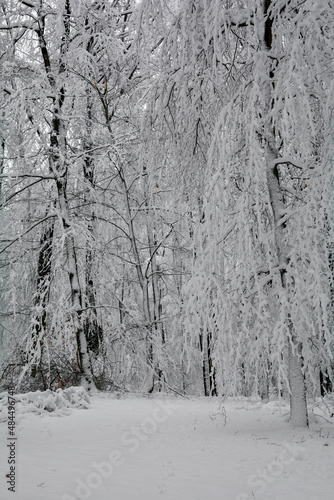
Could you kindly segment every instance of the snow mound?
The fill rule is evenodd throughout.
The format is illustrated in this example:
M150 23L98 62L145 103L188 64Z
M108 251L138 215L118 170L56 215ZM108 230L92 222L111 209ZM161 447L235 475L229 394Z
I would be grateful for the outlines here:
M15 400L15 411L17 415L21 415L31 413L38 415L62 416L70 414L73 408L84 409L90 408L91 404L87 393L83 387L72 387L65 389L59 389L55 392L50 390L30 392L22 394L16 394L10 398ZM6 421L7 417L8 397L8 392L0 393L0 421Z
M334 423L334 393L328 393L325 397L317 398L312 408L313 413L315 417L319 417L324 420Z

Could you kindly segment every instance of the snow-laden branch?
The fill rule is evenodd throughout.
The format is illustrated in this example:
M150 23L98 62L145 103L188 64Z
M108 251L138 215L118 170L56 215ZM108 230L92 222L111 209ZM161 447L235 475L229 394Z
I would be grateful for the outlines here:
M53 176L36 175L30 174L13 175L7 174L1 174L0 177L1 178L17 179L20 178L34 178L42 180L53 180L56 178ZM28 159L29 157L25 158Z
M35 9L37 9L36 5L32 2L28 2L27 0L19 0L19 4L20 3L28 7Z
M23 24L21 23L9 25L0 25L0 30L10 30L19 28L22 29L35 30L34 26L35 24L35 22L31 24Z
M299 169L304 170L305 168L301 163L295 160L290 157L282 157L276 159L271 162L271 168L274 169L279 165L284 164L289 164Z

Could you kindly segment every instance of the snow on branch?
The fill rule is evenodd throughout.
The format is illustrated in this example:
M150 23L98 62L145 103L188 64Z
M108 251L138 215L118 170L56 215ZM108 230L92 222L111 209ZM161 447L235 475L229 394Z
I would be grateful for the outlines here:
M303 170L306 168L297 161L289 157L280 157L282 158L278 158L272 161L271 164L272 169L275 169L278 165L285 164L289 164L299 169Z
M19 0L21 4L22 4L28 7L36 9L37 8L35 4L31 2L29 2L26 0Z

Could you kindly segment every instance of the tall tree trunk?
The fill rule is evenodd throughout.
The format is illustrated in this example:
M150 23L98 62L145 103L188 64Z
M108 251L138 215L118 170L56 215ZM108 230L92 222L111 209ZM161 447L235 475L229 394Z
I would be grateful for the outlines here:
M202 358L202 370L204 390L204 396L217 396L217 389L216 382L215 369L213 365L212 354L212 334L209 332L205 332L201 328L200 335L200 347Z
M84 329L88 347L88 349L96 354L100 352L103 342L103 330L98 321L96 305L96 294L94 281L93 250L87 247L86 252L86 274L85 279L86 283L85 306L88 310L88 314L84 321ZM93 234L93 229L89 224L89 231Z
M47 315L46 309L49 301L49 292L51 276L52 250L54 230L54 219L48 220L42 230L42 234L40 240L40 248L37 269L37 284L34 302L37 312L34 319L32 328L31 337L28 348L31 365L31 374L34 378L37 373L37 369L41 358L43 345L43 338L45 334L47 325L46 323Z
M305 379L302 370L302 359L300 353L292 351L299 347L290 343L288 347L288 362L289 374L290 396L290 418L293 425L300 427L308 426L308 419L306 399L306 394Z
M213 362L212 353L213 349L212 348L212 343L213 341L211 332L207 333L208 355L208 360L209 376L210 396L218 396L217 386L216 381L216 370Z
M149 191L147 187L146 179L144 179L144 191L146 212L147 224L147 236L149 252L149 261L145 271L145 278L148 283L151 281L153 306L153 321L152 336L154 332L154 335L152 339L156 345L156 349L154 351L152 342L151 354L152 372L153 377L150 392L153 392L155 384L157 383L158 390L159 388L160 390L165 379L159 358L160 351L165 343L165 340L163 326L161 319L162 312L161 295L161 290L159 276L159 267L157 261L157 252L159 248L159 245L156 239L153 219L154 215L152 212L149 202Z
M280 184L279 166L282 162L275 146L275 133L271 122L270 115L273 104L272 93L275 83L275 76L270 57L270 52L272 47L273 33L273 19L270 12L271 0L263 0L264 4L264 15L265 19L264 28L263 46L268 55L267 59L268 69L267 81L265 85L264 92L265 110L264 114L265 118L263 134L266 162L266 174L269 197L273 214L275 242L281 279L281 283L282 289L287 296L287 300L289 303L289 292L286 286L286 270L289 263L288 251L285 242L285 232L286 224L281 220L284 215L284 211L285 207L283 193ZM302 364L301 347L297 340L292 321L290 317L285 317L291 338L287 339L288 345L288 368L290 399L290 418L293 425L298 426L308 426L308 419L306 399L306 391Z
M94 257L95 251L91 248L95 240L95 231L96 219L94 210L92 210L88 226L88 230L90 241L87 245L86 252L86 271L85 282L86 286L85 301L85 307L89 310L84 322L84 328L88 349L98 355L103 343L103 330L98 321L96 305L96 290L94 280ZM92 101L89 91L87 91L87 108L86 135L84 143L84 150L87 152L84 158L84 169L83 167L84 177L88 186L88 191L94 191L94 165L91 150L93 146L91 141L92 109Z
M79 368L82 374L82 382L90 391L95 390L91 365L89 356L87 343L82 318L82 314L83 304L77 264L77 260L74 237L71 226L68 203L66 193L66 179L63 175L57 179L57 184L58 200L63 230L66 241L67 259L67 266L69 278L71 294L71 302L72 306L71 311L74 331L76 337L79 359ZM54 172L57 172L56 167Z
M203 380L204 394L206 397L210 396L210 371L208 359L207 339L207 335L203 332L203 329L201 329L200 337L200 347L202 358L202 372Z
M78 351L79 366L82 376L82 383L87 386L88 390L95 390L90 360L88 352L87 343L82 322L82 310L83 306L80 286L74 237L67 195L67 182L68 168L66 158L66 129L61 114L65 98L65 88L63 84L59 89L57 82L57 77L54 73L45 38L45 13L41 10L36 31L43 60L45 72L50 86L52 103L52 119L50 129L50 149L49 156L50 168L55 178L56 183L59 213L66 245L68 274L71 293L71 313ZM70 19L71 15L70 2L66 0L64 5L63 22L63 35L61 39L58 75L62 81L66 71L65 61L70 37Z
M160 391L165 380L165 376L162 369L161 364L159 360L160 352L165 344L165 334L162 321L162 304L161 300L162 296L162 292L159 281L159 266L157 265L156 256L151 254L151 268L152 290L153 299L154 331L154 339L157 345L157 350L156 355L154 360L152 360L154 364L154 375L157 379L158 388Z

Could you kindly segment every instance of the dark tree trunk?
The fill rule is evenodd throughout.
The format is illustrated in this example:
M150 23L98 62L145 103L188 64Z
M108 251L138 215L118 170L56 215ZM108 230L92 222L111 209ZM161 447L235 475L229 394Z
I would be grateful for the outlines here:
M211 332L209 332L208 335L208 360L209 372L210 394L212 396L218 396L218 394L216 382L216 370L213 364L212 353L212 341L213 341Z
M47 325L46 321L47 315L46 309L49 301L49 290L51 277L52 250L54 230L54 219L50 219L43 228L40 240L40 248L37 269L37 288L34 300L34 304L36 308L37 312L33 322L31 336L31 340L29 348L29 360L31 363L31 376L36 377L38 366L41 358L43 346L43 339L46 332Z
M327 370L323 371L321 369L319 374L320 386L320 392L322 397L333 391L333 384L331 378L330 378Z
M100 353L103 343L103 329L98 320L96 305L96 290L94 282L94 253L93 247L95 239L94 228L96 220L94 211L92 211L88 225L89 239L86 250L86 270L85 283L86 287L85 300L85 306L87 310L87 314L84 323L84 332L86 337L88 349L96 354ZM89 89L87 92L87 108L86 131L86 136L84 142L84 149L86 152L84 159L83 173L87 186L87 195L84 196L88 199L89 193L94 191L94 164L91 152L93 145L91 141L92 123L92 101Z
M213 365L212 354L212 333L203 333L202 329L199 337L200 343L200 349L202 357L202 371L204 391L204 396L217 396L217 391L215 369Z
M96 354L99 353L103 344L103 330L98 321L96 305L96 296L93 278L93 253L91 249L86 249L86 292L85 296L88 313L84 322L84 330L87 342L88 349Z

